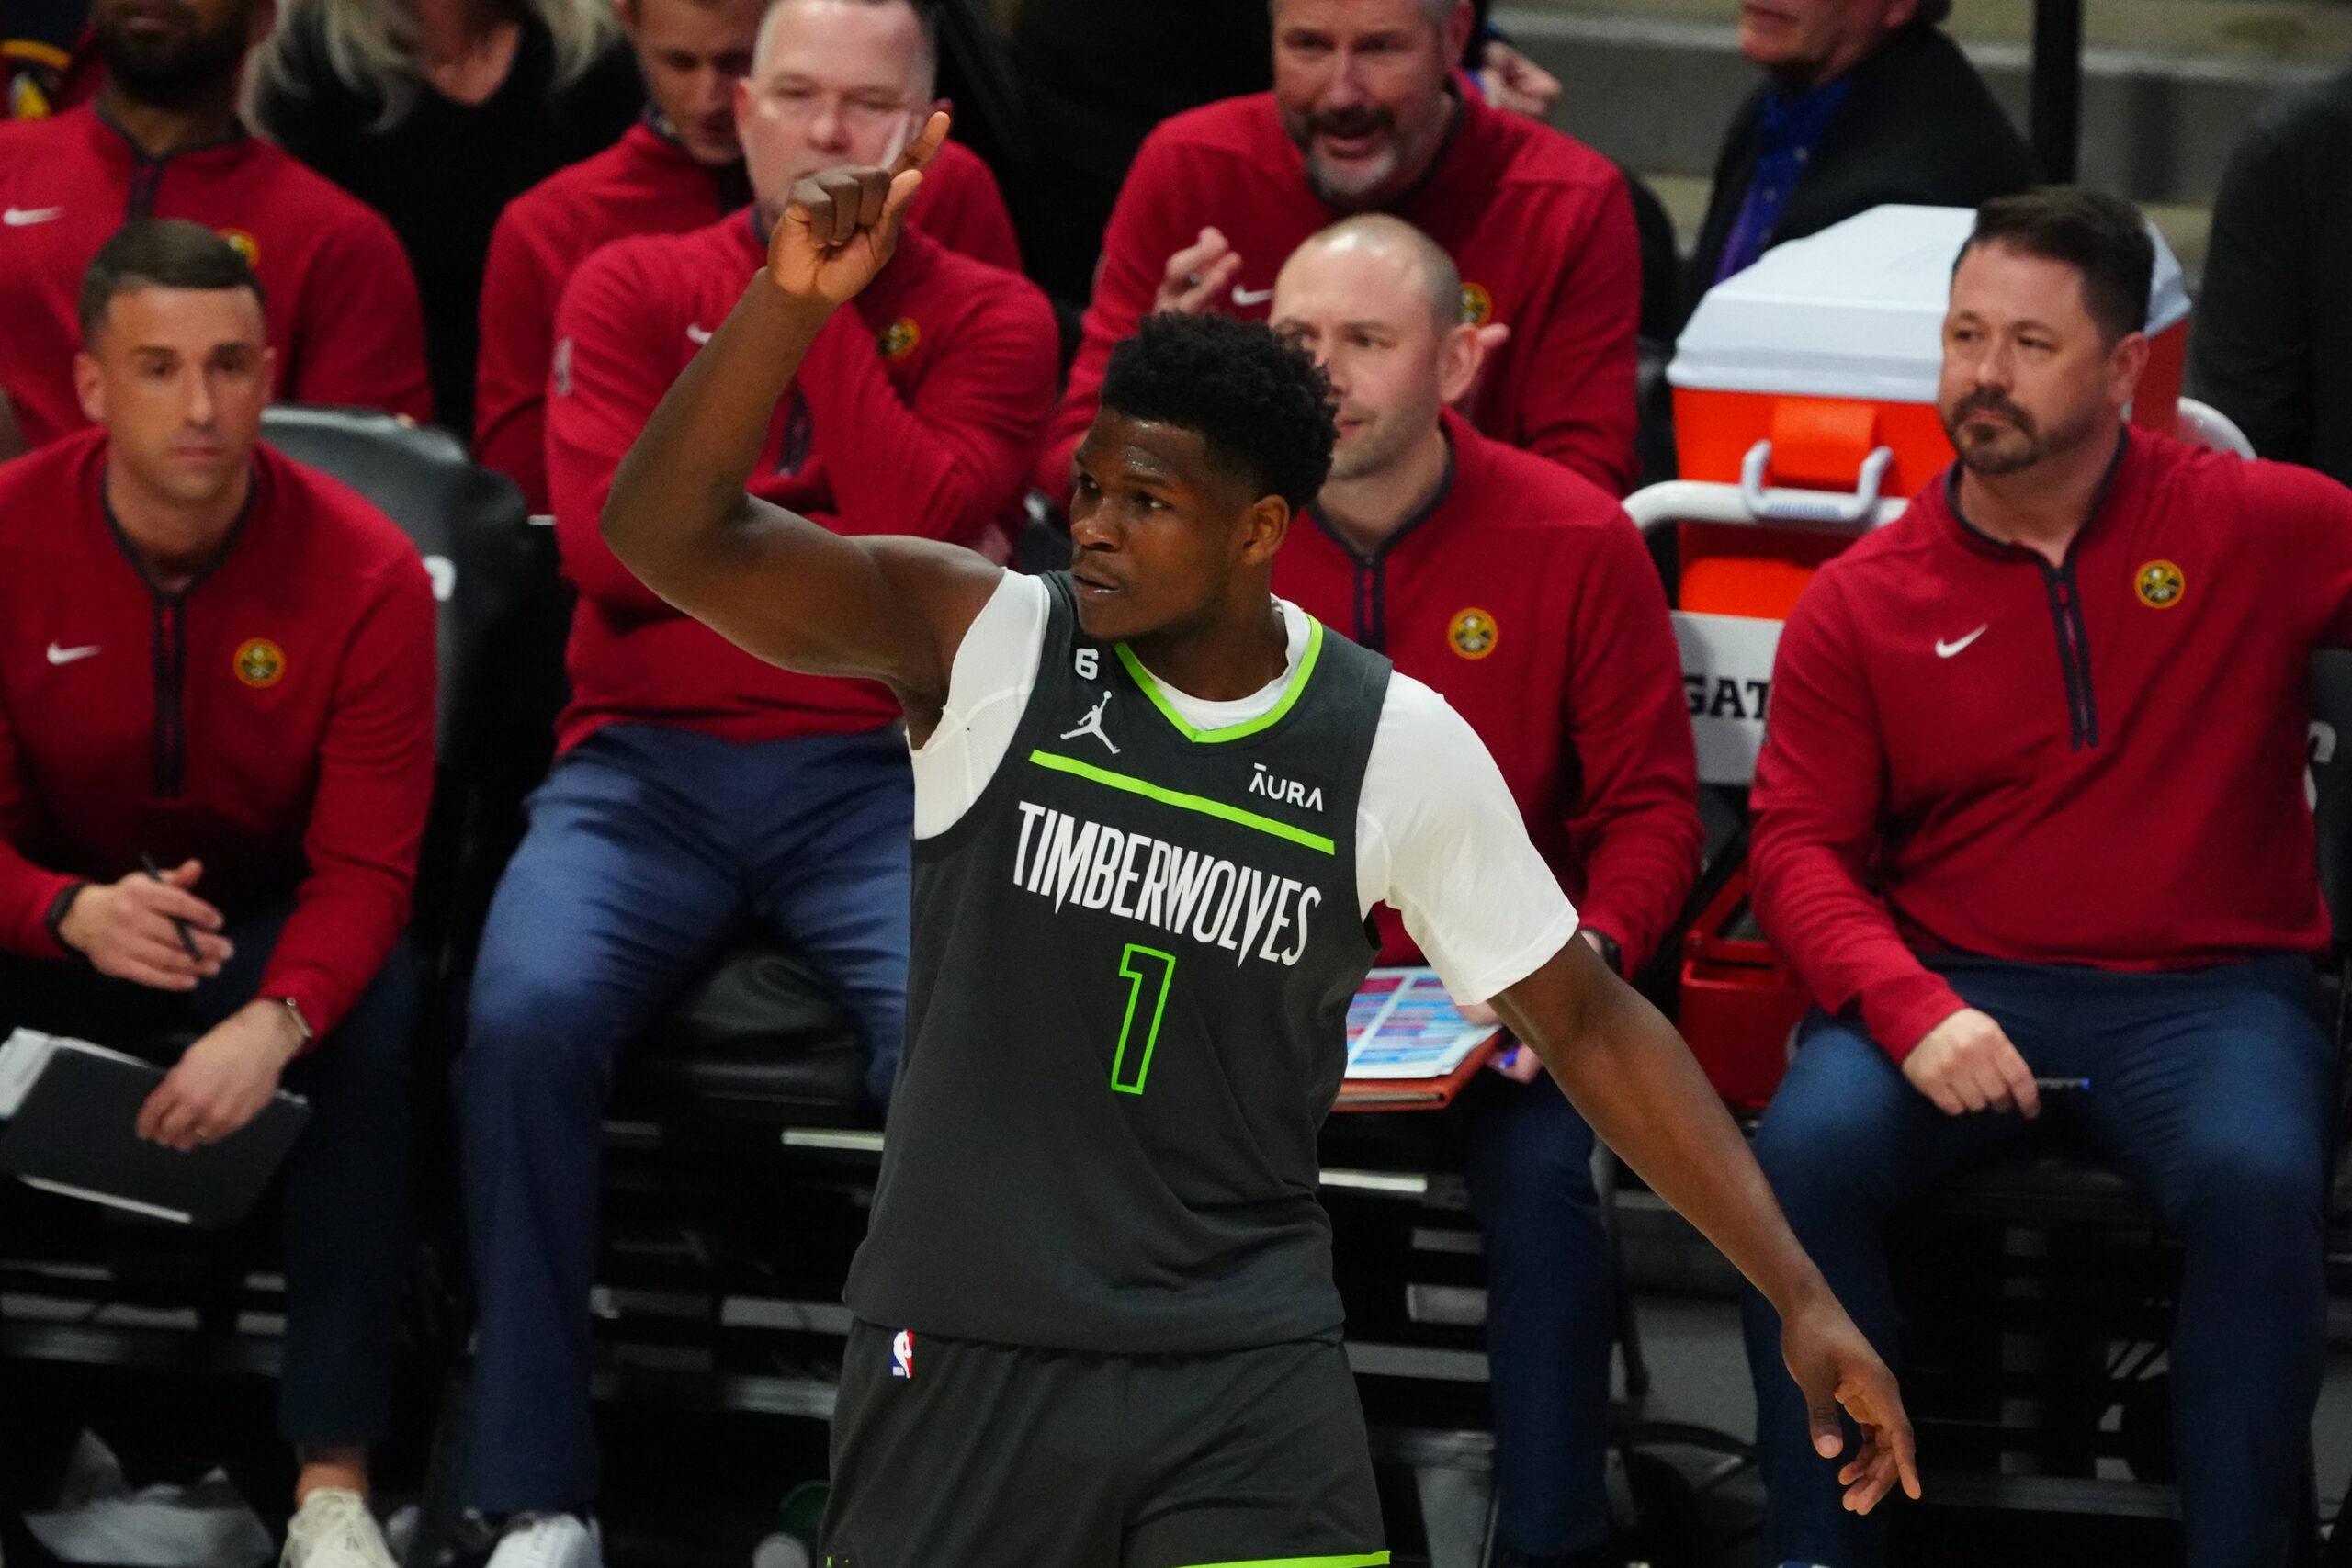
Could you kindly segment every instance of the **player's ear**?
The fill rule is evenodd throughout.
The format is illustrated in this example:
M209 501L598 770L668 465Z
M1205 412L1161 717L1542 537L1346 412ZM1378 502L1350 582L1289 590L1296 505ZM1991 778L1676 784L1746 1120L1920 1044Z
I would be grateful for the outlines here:
M1288 503L1280 496L1269 495L1259 499L1244 515L1239 531L1240 553L1243 563L1254 566L1272 561L1284 539L1292 516Z

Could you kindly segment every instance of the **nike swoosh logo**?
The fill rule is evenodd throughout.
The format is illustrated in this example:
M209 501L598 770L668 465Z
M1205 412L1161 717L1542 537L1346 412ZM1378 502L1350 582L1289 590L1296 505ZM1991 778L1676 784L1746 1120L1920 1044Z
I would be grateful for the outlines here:
M1990 627L1988 623L1963 637L1950 642L1939 639L1936 644L1937 656L1943 659L1952 658L1972 645Z
M1267 303L1274 297L1275 290L1272 288L1261 290L1247 290L1236 286L1231 294L1232 302L1238 307L1249 308Z
M62 207L28 209L11 207L0 215L0 221L10 227L21 227L45 223L62 216Z
M60 666L78 661L96 655L102 650L99 644L69 649L62 648L52 641L46 650L48 662L53 666Z
M712 331L704 329L698 324L689 324L685 329L685 333L689 340L698 346L706 344L709 342L714 334Z

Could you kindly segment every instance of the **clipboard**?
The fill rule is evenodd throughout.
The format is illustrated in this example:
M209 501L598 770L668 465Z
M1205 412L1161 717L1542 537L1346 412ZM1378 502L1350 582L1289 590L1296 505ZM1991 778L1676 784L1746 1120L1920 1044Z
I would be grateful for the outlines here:
M1340 1111L1437 1110L1450 1104L1486 1065L1508 1034L1498 1024L1476 1025L1464 1021L1432 968L1374 969L1351 1002L1348 1027L1349 1069L1333 1109Z
M249 1212L308 1122L308 1100L281 1091L244 1129L219 1142L182 1153L138 1139L134 1127L141 1108L164 1077L163 1069L135 1056L84 1042L18 1029L0 1050L0 1170L37 1189L180 1224L210 1228L232 1223Z

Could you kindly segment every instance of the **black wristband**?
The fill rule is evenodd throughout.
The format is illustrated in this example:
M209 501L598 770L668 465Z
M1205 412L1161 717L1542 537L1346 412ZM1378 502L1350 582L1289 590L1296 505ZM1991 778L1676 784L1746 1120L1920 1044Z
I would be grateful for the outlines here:
M84 955L63 938L62 927L76 897L93 884L86 880L79 880L68 886L52 901L45 917L45 926L53 941L62 948L78 957Z

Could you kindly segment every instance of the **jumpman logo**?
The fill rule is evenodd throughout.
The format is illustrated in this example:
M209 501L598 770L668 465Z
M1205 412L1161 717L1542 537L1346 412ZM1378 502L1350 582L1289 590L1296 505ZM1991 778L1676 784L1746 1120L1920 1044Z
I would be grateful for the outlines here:
M1091 734L1104 744L1114 755L1119 754L1121 750L1108 736L1102 728L1104 711L1114 694L1106 690L1102 698L1077 726L1060 737L1064 741Z

